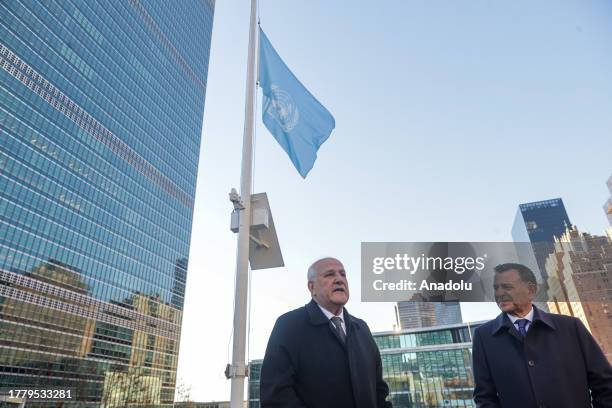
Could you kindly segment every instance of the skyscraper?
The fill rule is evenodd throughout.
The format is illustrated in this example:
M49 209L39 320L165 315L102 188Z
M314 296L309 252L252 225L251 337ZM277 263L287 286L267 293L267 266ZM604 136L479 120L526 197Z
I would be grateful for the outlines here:
M610 197L605 203L603 207L605 213L607 218L610 225L610 227L608 230L608 235L612 237L612 174L608 179L606 184L610 193Z
M545 286L548 278L545 268L546 259L554 250L554 236L560 237L564 232L567 226L571 225L570 221L561 198L547 200L529 203L520 204L516 214L512 230L512 237L515 242L531 242L537 264L539 271L533 271L539 274L540 278L538 281Z
M396 315L398 326L403 330L461 323L462 319L461 311L459 302L429 302L407 301L402 301L397 303L396 310Z
M555 251L547 260L546 266L549 277L548 304L551 312L573 316L579 318L597 341L609 360L612 361L612 310L610 310L610 301L612 297L612 240L606 236L594 236L586 233L582 233L574 226L567 228L566 232L555 240Z
M0 1L0 387L25 388L59 387L72 389L71 401L86 406L120 407L133 403L149 406L169 406L173 400L206 85L214 5L214 0L151 1Z
M462 323L462 317L461 310L459 302L435 302L436 316L436 321L437 325L444 325L457 324Z

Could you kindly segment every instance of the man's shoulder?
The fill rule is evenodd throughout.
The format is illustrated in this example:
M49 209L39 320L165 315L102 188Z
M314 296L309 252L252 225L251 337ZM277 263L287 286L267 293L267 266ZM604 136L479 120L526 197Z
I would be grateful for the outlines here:
M297 308L283 314L277 318L276 325L292 325L301 323L305 322L308 316L307 314L306 307L302 305L302 307Z
M352 315L350 315L350 319L351 324L356 326L360 328L361 329L365 329L369 330L369 328L367 324L364 320L359 318Z
M349 314L350 324L353 328L354 331L363 333L364 334L369 333L370 337L371 335L371 331L366 321L355 316Z
M571 316L560 314L545 312L540 310L540 313L547 318L551 320L554 325L562 328L566 327L570 327L574 328L578 324L580 324L580 319L573 316Z
M488 336L492 335L495 329L499 324L499 322L500 316L498 315L497 317L482 324L475 329L475 334L477 334L481 336Z

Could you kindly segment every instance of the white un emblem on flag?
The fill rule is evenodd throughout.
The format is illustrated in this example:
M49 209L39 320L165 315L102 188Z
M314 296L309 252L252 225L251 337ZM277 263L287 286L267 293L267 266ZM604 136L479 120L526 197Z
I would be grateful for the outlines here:
M299 120L299 112L290 94L283 90L277 85L273 84L271 87L271 99L267 109L266 114L272 117L281 127L285 133L289 133L297 124Z

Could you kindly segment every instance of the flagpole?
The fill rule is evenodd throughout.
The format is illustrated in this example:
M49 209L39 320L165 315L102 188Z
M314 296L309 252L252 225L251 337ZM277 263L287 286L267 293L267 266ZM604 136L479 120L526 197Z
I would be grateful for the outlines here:
M249 245L250 241L252 164L253 147L255 90L258 58L257 51L257 0L251 0L251 6L247 71L245 113L243 141L241 182L240 193L244 208L240 211L237 250L236 272L233 327L233 345L232 362L229 372L231 379L231 393L230 408L243 408L244 396L244 384L247 373L247 366L245 362L248 289Z

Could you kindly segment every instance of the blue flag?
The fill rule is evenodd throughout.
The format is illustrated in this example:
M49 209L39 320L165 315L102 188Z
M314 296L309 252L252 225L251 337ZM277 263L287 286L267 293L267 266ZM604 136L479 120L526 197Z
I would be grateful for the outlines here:
M326 141L335 126L335 120L326 108L319 103L291 72L281 59L261 29L260 28L259 82L263 91L262 118L265 125L289 156L301 176L305 178L314 165L319 147Z

